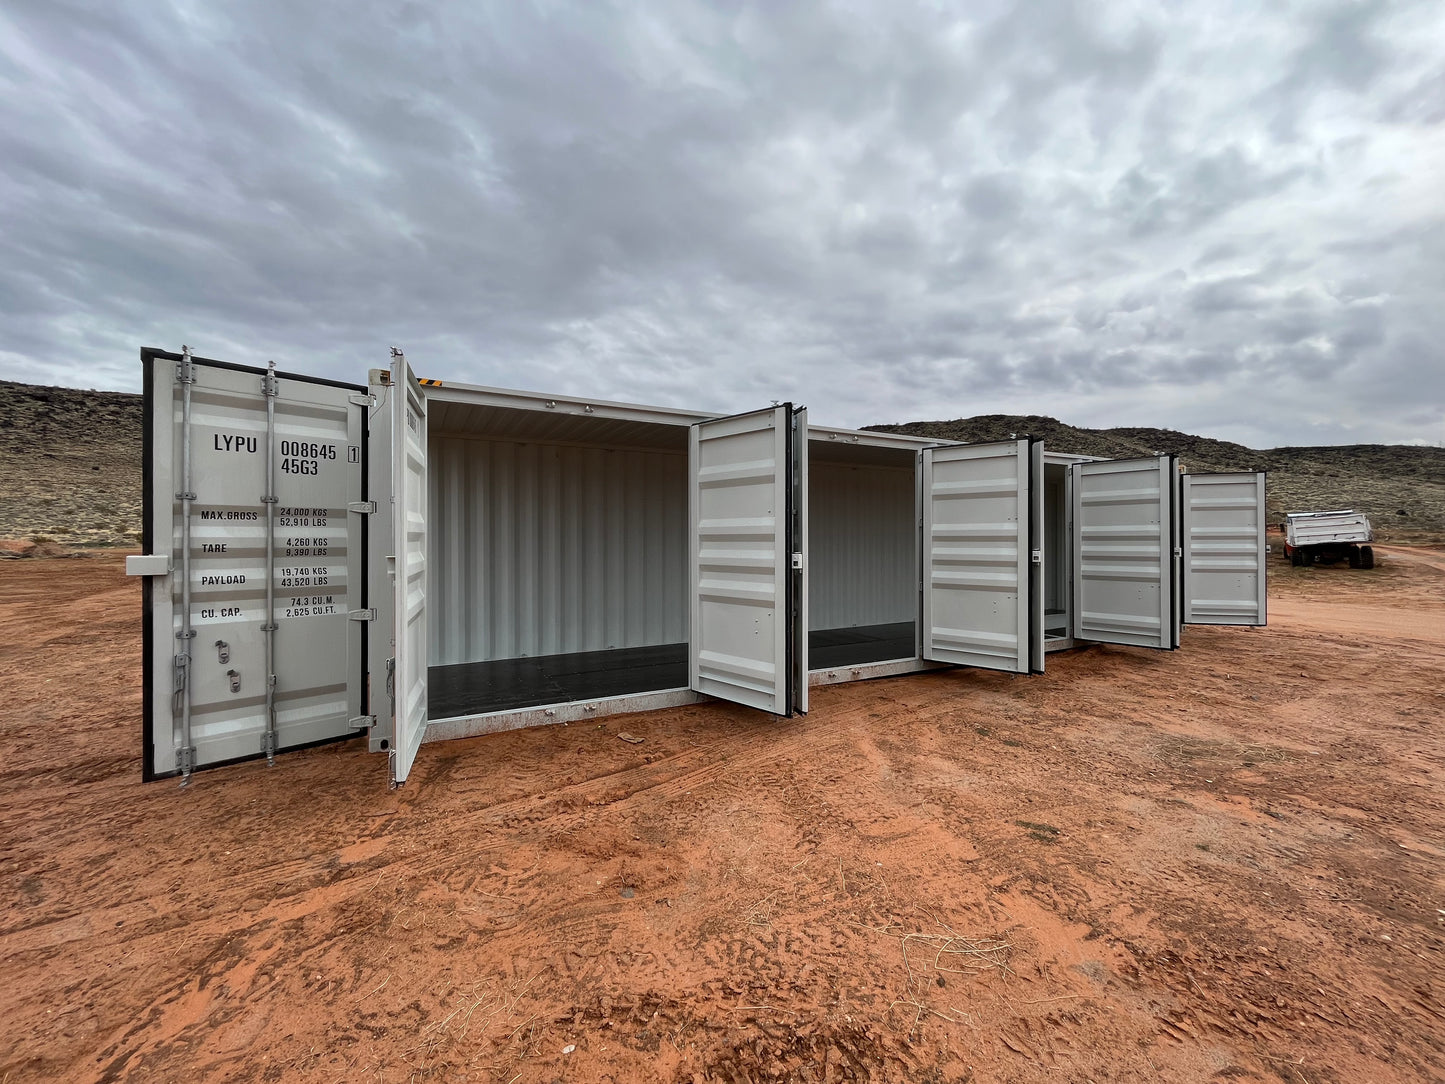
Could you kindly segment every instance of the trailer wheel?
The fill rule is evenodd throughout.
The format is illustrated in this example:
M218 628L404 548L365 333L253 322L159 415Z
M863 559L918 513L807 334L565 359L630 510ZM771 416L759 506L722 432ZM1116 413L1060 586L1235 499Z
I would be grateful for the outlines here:
M1348 557L1349 565L1351 569L1358 569L1362 567L1362 557L1359 547L1352 547L1349 552Z
M1372 569L1375 567L1373 550L1371 546L1366 545L1359 548L1360 560L1360 567L1364 569Z
M1300 567L1308 564L1308 556L1300 549L1296 548L1292 552L1290 556L1292 566Z

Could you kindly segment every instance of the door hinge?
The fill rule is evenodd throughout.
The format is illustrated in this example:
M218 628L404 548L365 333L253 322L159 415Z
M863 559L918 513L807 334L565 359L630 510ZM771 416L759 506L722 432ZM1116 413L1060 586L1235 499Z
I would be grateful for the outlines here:
M377 612L375 608L362 609L352 610L348 612L348 619L355 621L372 621L376 620Z
M378 507L377 502L373 500L350 502L347 511L364 515L373 514L377 513Z
M369 408L374 404L374 400L371 395L363 393L353 393L348 396L348 402L352 405L360 406Z
M1182 558L1182 547L1174 547L1172 552L1174 558Z
M352 717L348 719L348 726L353 729L360 729L373 727L376 723L376 715L362 715L360 716Z

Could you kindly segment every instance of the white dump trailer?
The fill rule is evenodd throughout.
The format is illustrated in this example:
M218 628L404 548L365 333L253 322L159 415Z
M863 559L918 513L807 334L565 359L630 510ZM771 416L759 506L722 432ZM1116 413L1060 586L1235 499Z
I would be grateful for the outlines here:
M974 445L819 425L785 403L735 416L416 379L402 357L353 385L149 349L145 351L145 552L128 563L144 579L145 777L156 778L357 736L388 757L392 782L405 781L420 743L721 698L779 717L808 711L809 686L959 667L1042 674L1047 653L1093 642L1173 650L1185 624L1265 625L1264 475L1184 475L1169 455L1108 462L1058 453L1029 438Z
M1307 566L1318 560L1321 564L1332 564L1346 559L1351 568L1374 568L1373 548L1368 544L1373 541L1372 527L1366 514L1352 510L1332 511L1295 513L1288 514L1282 528L1286 543L1285 552L1294 566Z

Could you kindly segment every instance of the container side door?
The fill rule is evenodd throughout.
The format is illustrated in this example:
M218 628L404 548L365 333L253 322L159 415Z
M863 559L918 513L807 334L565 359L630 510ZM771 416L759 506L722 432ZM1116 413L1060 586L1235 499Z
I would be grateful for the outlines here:
M1046 539L1044 444L1042 440L1030 440L1029 604L1030 608L1029 639L1030 669L1033 673L1045 673L1045 612L1046 594L1045 579Z
M1183 558L1184 622L1189 624L1266 625L1265 474L1247 473L1187 474L1181 477L1183 526L1182 533Z
M393 786L406 781L427 726L428 668L428 645L426 615L427 578L427 405L424 392L403 357L397 355L391 365L393 454L392 463L395 652L393 666L393 741L390 753Z
M144 776L149 780L352 736L364 727L362 684L365 604L362 507L366 416L361 388L148 349L144 351L144 554L128 570L144 577Z
M1167 649L1177 646L1174 574L1175 529L1173 463L1169 456L1072 464L1074 563L1073 635L1075 639Z
M696 691L784 716L791 715L794 654L790 570L793 552L789 528L792 479L790 448L792 406L783 405L757 412L695 423L690 432L690 576L692 596L689 639L690 687Z
M936 447L923 450L924 523L923 658L934 661L1023 673L1030 672L1030 525L1032 460L1027 439L986 445Z
M793 411L790 454L792 480L789 551L791 556L789 578L793 601L790 639L792 654L790 677L792 686L791 705L794 712L804 714L808 712L809 672L809 555L808 550L809 528L809 451L807 413L806 406Z

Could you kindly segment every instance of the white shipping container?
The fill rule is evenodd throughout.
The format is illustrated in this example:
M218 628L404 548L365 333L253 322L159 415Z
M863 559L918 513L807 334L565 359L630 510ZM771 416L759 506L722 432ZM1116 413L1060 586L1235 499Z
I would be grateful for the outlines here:
M372 750L388 754L393 784L406 780L421 742L720 698L781 716L808 711L808 686L960 665L1041 674L1047 652L1097 641L1175 649L1183 622L1264 624L1263 475L1182 475L1169 457L1106 462L1051 452L1029 439L977 445L819 426L786 403L736 417L417 380L400 354L363 389L147 350L147 552L134 566L147 580L146 777L152 778L366 732Z

